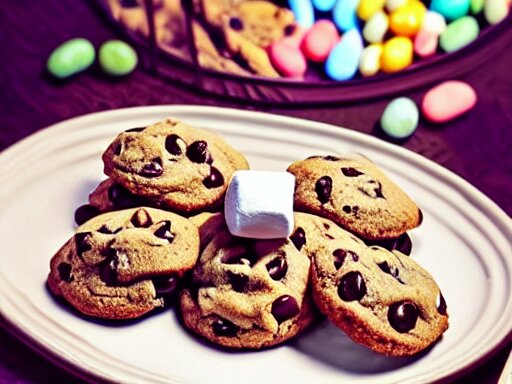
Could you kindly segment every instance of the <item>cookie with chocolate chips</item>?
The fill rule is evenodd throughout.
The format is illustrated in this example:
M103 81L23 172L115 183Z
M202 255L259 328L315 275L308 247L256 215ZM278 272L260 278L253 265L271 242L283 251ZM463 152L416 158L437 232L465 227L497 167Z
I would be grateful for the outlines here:
M422 217L419 209L414 202L373 163L362 156L346 157L324 156L317 156L298 161L289 166L288 171L296 176L296 186L294 198L294 208L299 211L304 211L330 219L349 231L367 240L377 240L398 238L407 231L420 225Z
M184 325L195 333L216 344L231 348L244 348L257 349L279 344L294 336L309 325L314 318L312 305L308 290L309 270L310 262L307 256L297 250L290 239L266 240L254 240L232 236L221 221L223 215L217 214L209 218L203 216L201 232L206 231L202 239L204 249L193 272L191 285L181 292L181 313Z
M293 13L288 9L277 5L269 1L258 0L254 1L212 0L201 0L201 10L205 21L211 29L220 31L227 51L232 58L256 74L268 77L276 77L280 76L271 63L266 50L269 45L285 36L293 27L295 20Z
M311 276L313 297L318 309L355 341L383 354L395 356L412 355L428 347L438 339L448 327L448 317L446 303L438 286L430 274L410 258L397 251L389 251L379 246L366 246L364 242L329 220L305 214L296 216L296 228L291 237L297 247L310 256L312 261Z
M55 254L50 263L50 272L48 278L48 287L57 296L61 296L74 307L86 315L108 319L129 319L138 317L171 302L176 297L178 284L184 273L193 267L199 254L199 235L197 227L189 220L173 213L146 207L107 213L93 218L78 228L74 236Z
M235 171L241 169L248 169L248 164L245 158L217 135L209 131L192 127L172 119L167 119L143 128L131 129L118 135L103 154L104 172L116 186L120 186L130 194L163 208L180 213L188 214L211 209L222 204L229 180Z

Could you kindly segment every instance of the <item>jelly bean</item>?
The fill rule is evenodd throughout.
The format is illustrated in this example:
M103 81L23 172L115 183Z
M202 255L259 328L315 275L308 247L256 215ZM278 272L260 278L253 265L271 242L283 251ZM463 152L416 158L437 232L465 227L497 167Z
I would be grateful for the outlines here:
M468 13L470 5L470 0L432 0L430 7L430 9L435 11L443 15L446 19L450 20L454 20L464 16Z
M357 10L357 14L359 18L365 21L371 17L377 12L383 10L384 6L385 0L360 0L359 5Z
M485 0L471 0L470 3L470 9L473 14L478 14L483 11Z
M312 28L305 35L301 45L302 51L307 58L314 62L324 62L333 48L339 42L339 35L335 25L330 20L320 20L314 24Z
M365 48L362 53L359 64L359 71L363 77L369 77L374 75L378 73L380 69L380 64L381 56L383 48L381 44L371 44Z
M332 18L334 22L340 30L345 32L358 27L358 23L356 11L358 6L359 0L338 0L333 10Z
M399 97L390 102L385 109L380 121L382 130L389 136L396 139L404 139L412 135L418 126L419 116L419 111L414 101L406 97Z
M422 30L431 34L439 36L441 34L446 30L446 21L444 17L439 13L434 11L428 10L425 14L421 28Z
M76 38L67 41L58 46L50 55L47 62L47 70L54 76L62 79L83 71L93 64L95 57L95 51L94 47L90 41L84 38Z
M484 14L485 18L489 24L496 24L500 22L506 18L509 12L509 6L506 0L486 0L484 7Z
M301 78L307 70L307 63L304 56L298 47L282 41L276 41L269 46L268 51L269 57L273 65L279 73L286 77Z
M313 0L313 5L318 11L325 12L331 11L334 6L336 2L336 0Z
M363 35L366 41L370 43L378 43L382 42L386 33L388 29L389 23L389 19L384 11L378 11L367 21L363 29Z
M357 71L359 64L359 60L363 50L363 44L362 37L356 29L352 29L345 33L342 37L340 42L334 47L326 61L325 66L325 72L332 80L347 80L352 78Z
M431 56L436 52L439 40L439 36L431 33L425 30L421 30L416 36L414 40L414 50L415 54L422 58L425 58Z
M394 11L403 5L407 3L408 0L385 0L385 6L389 13Z
M473 16L465 16L452 22L448 25L445 31L441 34L439 44L442 49L446 52L453 52L467 45L476 39L479 33L479 27L477 22Z
M384 43L381 59L381 68L383 72L392 73L402 70L409 66L413 60L413 44L410 38L401 36L395 36Z
M99 50L99 63L102 69L107 73L116 76L121 76L126 75L132 72L136 66L138 61L137 55L134 49L125 42L118 40L110 40L104 43L103 43Z
M411 0L397 9L390 15L389 29L399 36L406 36L413 37L420 29L426 12L426 8L420 1Z
M423 114L427 120L436 123L444 123L450 121L472 109L476 103L477 99L476 91L468 84L460 81L447 81L433 88L426 93L423 99L421 107Z
M311 0L289 0L288 3L290 8L295 15L295 19L299 24L305 28L309 28L313 25L315 20L314 13L313 5Z

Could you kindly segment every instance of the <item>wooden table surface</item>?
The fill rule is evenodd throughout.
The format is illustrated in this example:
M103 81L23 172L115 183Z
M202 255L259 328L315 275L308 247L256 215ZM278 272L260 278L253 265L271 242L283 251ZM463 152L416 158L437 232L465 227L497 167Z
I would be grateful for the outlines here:
M258 110L316 120L376 135L376 123L390 98L375 98L366 102L350 103L311 108L252 105L205 94L197 90L165 81L140 67L127 78L115 80L104 77L96 68L66 82L53 82L44 72L45 60L52 49L65 40L75 37L87 37L97 46L107 39L119 37L117 30L110 25L93 2L65 0L2 0L0 4L0 140L0 150L49 125L76 116L109 109L145 105L172 104L216 105ZM422 121L415 135L409 140L401 145L442 165L464 178L488 196L508 214L512 214L512 33L507 33L508 48L498 52L483 65L458 77L474 86L479 97L477 105L470 113L447 125L433 126ZM5 330L0 330L0 383L46 383L77 382L76 378L38 355ZM500 350L475 370L457 379L457 384L474 382L495 383L511 348L510 336ZM419 102L428 88L420 87L401 94Z

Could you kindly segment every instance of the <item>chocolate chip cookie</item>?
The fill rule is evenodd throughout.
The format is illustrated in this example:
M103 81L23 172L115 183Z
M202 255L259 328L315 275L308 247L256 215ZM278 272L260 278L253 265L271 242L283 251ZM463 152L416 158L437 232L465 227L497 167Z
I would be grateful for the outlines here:
M313 316L312 304L308 292L308 286L310 262L307 256L297 250L289 239L269 240L254 240L232 236L223 222L218 220L223 216L218 214L211 216L213 223L204 222L201 231L209 232L203 239L206 245L194 270L190 287L183 290L181 296L181 313L184 325L195 333L216 344L231 348L246 348L257 349L281 343L297 334L311 323ZM208 228L213 225L213 231Z
M95 217L78 228L75 234L56 254L51 260L48 286L55 295L61 296L79 311L89 316L111 319L129 319L138 317L170 302L176 293L177 286L184 273L195 265L199 252L199 236L197 227L189 220L173 213L146 207L108 213Z
M260 1L201 0L202 13L206 22L212 29L221 31L226 49L234 60L243 63L252 73L268 77L276 77L280 76L271 64L266 49L272 42L282 39L294 24L294 15L289 9L281 7L269 1Z
M191 127L175 120L167 119L146 127L131 129L118 135L103 154L104 171L114 184L121 186L131 194L149 201L163 208L180 213L189 214L222 205L225 192L232 174L238 169L248 169L248 163L244 157L213 132Z
M377 246L366 246L364 242L329 220L309 215L296 216L296 228L291 237L298 249L311 256L312 264L311 278L314 301L319 309L337 326L343 330L355 341L383 354L397 356L413 355L426 348L437 340L448 327L448 317L446 303L440 290L431 275L410 258L397 251L392 252Z
M288 171L296 176L296 186L294 198L294 206L296 210L312 213L329 219L337 223L344 228L365 239L371 240L388 239L396 238L408 231L420 225L422 217L419 209L414 202L375 165L369 160L361 156L347 157L325 156L316 156L304 160L298 161L289 166Z

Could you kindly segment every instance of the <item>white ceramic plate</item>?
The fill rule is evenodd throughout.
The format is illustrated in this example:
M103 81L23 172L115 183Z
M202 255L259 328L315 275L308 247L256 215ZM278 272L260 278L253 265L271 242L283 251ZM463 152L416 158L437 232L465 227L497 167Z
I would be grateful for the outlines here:
M412 383L430 382L460 372L494 349L512 329L512 226L510 218L492 202L463 180L439 166L413 153L359 133L314 122L258 113L215 108L179 106L137 108L100 113L70 120L37 133L3 152L0 156L0 281L0 312L12 326L40 349L64 362L73 370L117 382L156 383L236 383L291 382L296 383L389 382ZM145 125L168 116L173 116L193 125L213 129L246 155L254 169L284 170L292 161L316 154L360 152L374 160L419 204L424 214L424 223L411 233L414 247L412 256L435 277L447 300L450 317L450 327L440 342L425 353L413 358L393 358L381 356L355 344L326 321L283 346L260 352L226 352L204 344L181 328L174 311L170 310L131 324L111 326L77 317L55 301L44 288L50 257L73 234L73 210L86 201L88 194L103 177L100 155L117 133L128 128Z

